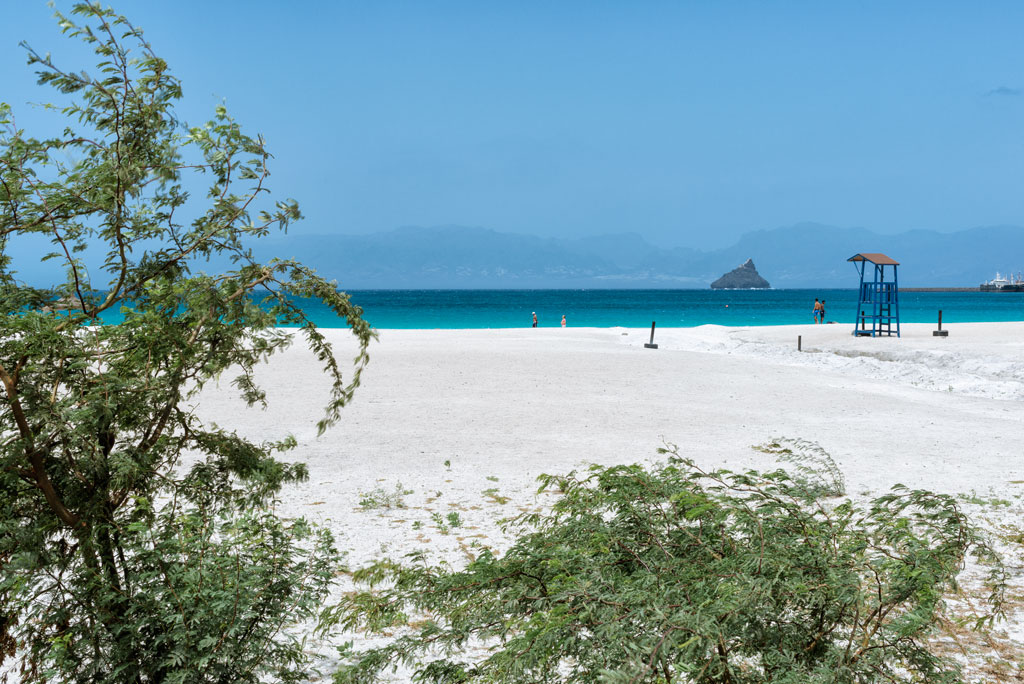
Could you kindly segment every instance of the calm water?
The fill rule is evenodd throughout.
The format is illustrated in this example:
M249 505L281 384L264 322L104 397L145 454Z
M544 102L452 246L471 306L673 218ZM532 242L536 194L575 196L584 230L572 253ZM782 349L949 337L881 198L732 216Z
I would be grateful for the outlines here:
M773 290L717 291L709 290L379 290L351 292L353 301L364 308L365 317L375 328L497 328L530 327L532 311L537 311L540 327L556 327L565 313L569 326L622 327L646 327L656 320L659 327L687 327L709 324L736 326L813 323L811 312L815 297L826 299L826 320L853 325L856 308L857 290ZM943 323L1024 320L1024 293L938 292L917 293L903 292L900 296L901 323L935 323L938 309L943 310ZM344 323L322 308L310 302L309 311L319 326L338 327Z
M659 327L691 327L706 324L737 326L776 325L813 323L811 312L815 297L826 299L826 320L854 325L857 290L762 290L724 291L692 290L370 290L350 292L353 301L364 309L364 317L377 329L490 328L519 328L531 326L531 312L537 311L540 327L558 327L564 313L570 327L647 327L655 320ZM901 292L900 297L901 323L934 323L941 308L945 323L1024 320L1024 293L938 292L919 293ZM314 300L302 303L310 316L320 327L344 327L344 321ZM102 316L105 323L120 323L121 316L110 311Z

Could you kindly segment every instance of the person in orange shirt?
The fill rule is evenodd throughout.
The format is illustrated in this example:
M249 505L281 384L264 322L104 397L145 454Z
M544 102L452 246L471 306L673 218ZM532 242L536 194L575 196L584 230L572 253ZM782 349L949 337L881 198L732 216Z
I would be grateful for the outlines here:
M565 328L566 326L566 316L563 314L561 321L561 327Z

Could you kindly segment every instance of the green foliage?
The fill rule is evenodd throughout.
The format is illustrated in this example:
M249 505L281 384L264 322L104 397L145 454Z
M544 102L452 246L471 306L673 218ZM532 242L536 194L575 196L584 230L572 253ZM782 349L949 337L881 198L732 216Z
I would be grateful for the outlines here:
M796 477L802 478L805 488L816 495L826 497L838 497L846 494L845 479L842 472L829 453L817 443L799 438L776 438L771 441L755 447L758 451L776 456L779 460L792 465Z
M19 127L10 106L0 106L0 409L3 439L0 445L0 631L18 639L22 680L103 682L212 681L255 682L267 677L291 679L304 659L300 643L286 635L287 624L312 617L326 590L326 564L337 558L328 538L297 521L284 523L265 511L284 484L306 479L306 468L276 457L296 444L293 438L263 445L203 422L189 402L206 382L228 371L247 404L264 404L265 394L254 378L255 368L291 343L293 335L275 326L296 326L328 377L331 389L318 425L321 432L335 423L358 385L373 332L349 297L305 267L292 261L254 262L249 243L302 217L296 202L268 200L269 153L219 106L208 124L185 129L173 112L182 88L136 27L98 4L78 3L68 16L57 14L62 31L87 43L99 60L95 74L65 69L25 45L40 83L55 88L69 126L57 136L37 139ZM350 326L358 347L351 376L345 379L330 343L295 303L301 298L319 298ZM53 289L31 287L18 280L10 245L28 235L50 240ZM231 263L230 270L214 275L195 270L212 257ZM103 313L121 311L124 323L99 326Z
M959 493L957 498L966 503L979 506L1002 507L1007 507L1013 504L1011 501L994 496L987 497L977 494L973 489L970 494Z
M485 550L463 570L428 566L419 556L406 566L382 561L355 574L369 588L346 598L333 614L332 623L346 629L387 630L423 618L423 627L402 633L386 645L360 653L344 649L349 664L336 673L336 682L374 682L384 670L401 665L413 671L414 682L683 682L706 683L959 682L957 666L930 653L925 642L934 633L945 593L956 587L956 578L969 552L992 567L993 609L1001 610L1002 566L968 523L953 498L898 486L862 509L848 501L830 505L784 472L705 472L671 448L666 463L648 469L641 466L592 467L588 473L542 477L542 489L561 492L550 514L520 516L521 534L502 558ZM471 644L486 647L488 655L475 660L464 655Z
M412 493L414 491L405 489L399 481L395 486L394 490L389 492L380 485L367 493L361 493L359 502L361 507L365 509L392 508L406 508L404 497Z
M0 585L0 663L15 654L16 642L12 633L16 623L17 617L10 609L10 592ZM9 562L9 555L0 555L0 572L2 572L5 564Z
M431 519L435 524L439 532L443 535L449 534L451 528L457 528L462 526L463 522L458 512L453 511L444 516L439 513L435 512L430 515Z
M137 672L143 681L180 682L258 681L256 674L270 675L277 681L301 681L306 663L302 639L286 630L298 620L314 620L337 569L337 557L330 535L299 520L286 523L266 512L246 511L211 516L203 509L179 511L166 507L155 522L141 521L129 525L122 535L121 548L125 550L125 573L131 577L132 597L100 609L121 611L116 620L90 613L92 605L67 600L71 594L107 594L104 579L73 570L36 585L41 600L26 607L22 636L29 648L33 675L43 680L131 681L128 672ZM97 647L104 653L101 663L89 651ZM105 629L96 630L95 619L110 622Z
M435 512L430 514L431 519L435 524L439 532L443 535L446 535L450 532L449 527L446 523L444 517L439 513Z
M502 505L508 502L509 498L499 494L497 488L489 488L481 492L487 499L496 504Z

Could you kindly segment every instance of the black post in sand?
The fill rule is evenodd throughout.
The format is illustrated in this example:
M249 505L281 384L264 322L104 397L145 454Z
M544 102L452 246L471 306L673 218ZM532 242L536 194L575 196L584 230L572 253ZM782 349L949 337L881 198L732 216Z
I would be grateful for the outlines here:
M646 348L653 349L657 349L658 345L653 342L654 338L655 326L655 321L652 321L650 343L645 343L644 346Z
M798 336L798 352L801 351L802 351L802 336Z
M938 329L933 332L933 336L942 337L948 337L948 330L942 330L942 310L938 310Z

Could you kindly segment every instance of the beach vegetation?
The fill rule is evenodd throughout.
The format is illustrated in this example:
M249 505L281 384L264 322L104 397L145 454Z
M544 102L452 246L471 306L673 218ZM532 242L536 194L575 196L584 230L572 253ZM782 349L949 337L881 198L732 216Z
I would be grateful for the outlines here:
M994 495L986 496L978 494L976 491L972 490L969 494L965 493L958 493L957 498L963 502L969 504L982 507L1007 507L1012 505L1011 501Z
M389 491L382 486L378 486L369 492L360 494L360 499L359 504L364 509L390 509L394 508L399 509L406 508L406 503L404 497L413 493L413 490L409 490L404 487L401 482L398 482L393 489Z
M987 570L986 613L975 618L975 626L988 624L1002 613L1006 574L1000 559L963 514L955 497L900 486L864 504L837 500L818 485L829 473L705 470L669 445L656 465L593 466L587 471L541 477L541 490L561 493L549 512L523 514L510 523L516 539L502 555L484 549L462 569L430 565L421 556L408 563L384 559L353 574L361 589L334 607L327 625L379 634L414 621L421 626L398 633L384 645L360 651L347 647L334 681L349 684L377 682L383 673L401 665L413 681L537 683L627 682L704 684L921 682L938 684L961 681L958 663L929 647L942 622L947 597L957 590L959 574L969 556Z
M445 535L449 534L451 528L457 528L462 526L463 522L460 515L457 511L453 511L444 516L439 513L435 512L430 515L431 519L435 524L440 534Z
M301 337L317 358L327 382L317 428L322 432L338 421L357 386L374 334L348 296L301 264L287 260L255 261L250 244L302 218L296 201L271 199L267 185L271 157L261 137L248 135L221 105L208 123L187 127L174 110L183 88L137 27L98 3L79 3L56 17L60 30L93 51L98 62L91 72L62 64L26 45L27 60L56 100L42 109L63 123L44 137L20 127L12 107L0 105L0 421L0 658L16 650L10 667L22 682L220 682L295 681L309 664L298 623L317 617L339 559L329 534L299 519L280 519L272 510L282 486L307 479L306 467L279 456L297 444L292 438L260 443L205 421L194 405L203 386L227 373L245 405L264 406L267 394L256 378L257 367ZM298 303L305 298L320 300L351 328L357 352L349 371ZM49 282L32 286L20 279L12 245L39 243ZM121 322L104 325L111 314Z
M446 535L450 532L449 527L446 523L445 518L439 513L435 512L430 515L431 519L435 524L440 534Z
M817 442L799 438L778 437L754 447L755 450L774 456L780 461L789 465L790 470L801 479L808 492L821 497L838 497L846 495L846 486L844 474L831 455Z
M484 496L487 499L491 502L501 505L508 503L509 498L503 495L499 494L499 490L496 488L489 488L481 492Z

